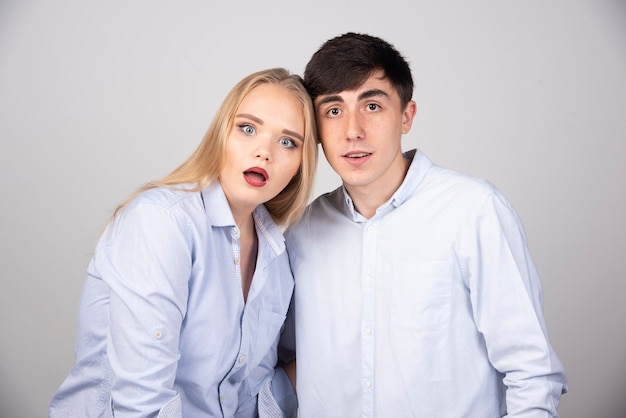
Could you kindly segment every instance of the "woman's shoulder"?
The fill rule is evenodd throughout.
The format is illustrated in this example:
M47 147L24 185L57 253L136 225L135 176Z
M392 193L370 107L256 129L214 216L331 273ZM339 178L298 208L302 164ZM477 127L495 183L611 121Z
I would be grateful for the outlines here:
M170 186L162 186L149 189L142 192L130 203L129 207L141 205L154 205L166 208L172 208L180 205L184 203L194 203L194 201L201 201L200 193L193 185L185 184Z
M166 186L152 188L143 191L132 200L129 204L124 207L116 217L116 223L127 221L136 222L136 221L145 222L150 219L154 222L162 222L166 219L176 220L176 222L184 224L194 223L205 218L205 213L203 201L200 191L189 185Z

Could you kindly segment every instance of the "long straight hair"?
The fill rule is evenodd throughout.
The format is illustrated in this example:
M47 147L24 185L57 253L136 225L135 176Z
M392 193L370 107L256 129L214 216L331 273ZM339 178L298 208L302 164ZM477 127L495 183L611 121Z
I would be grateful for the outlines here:
M286 226L295 222L302 216L311 195L318 154L317 143L317 132L313 105L300 77L283 68L274 68L252 73L235 85L225 98L199 146L187 160L165 177L148 183L142 186L116 208L113 214L114 218L133 200L141 193L152 188L163 187L175 188L184 184L184 189L190 192L199 191L217 179L225 161L227 140L233 125L236 111L247 94L256 87L263 84L274 84L283 87L296 97L301 104L305 126L302 157L302 161L298 171L285 188L276 196L264 204L277 224Z

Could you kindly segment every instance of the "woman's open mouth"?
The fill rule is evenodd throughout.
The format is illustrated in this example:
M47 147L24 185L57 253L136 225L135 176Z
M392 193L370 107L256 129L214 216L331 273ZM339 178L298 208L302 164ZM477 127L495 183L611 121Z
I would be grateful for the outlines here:
M268 173L263 169L259 167L252 167L244 172L244 178L247 183L255 187L261 187L265 185L269 179Z

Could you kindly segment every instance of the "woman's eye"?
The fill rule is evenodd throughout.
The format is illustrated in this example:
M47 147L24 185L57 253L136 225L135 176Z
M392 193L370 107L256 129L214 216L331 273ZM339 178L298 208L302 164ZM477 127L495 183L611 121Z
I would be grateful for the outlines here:
M254 127L248 124L243 124L239 125L239 127L244 133L248 135L252 135L256 133L256 131Z
M283 146L287 148L293 148L297 147L297 144L292 139L288 138L281 138L279 141L279 143Z

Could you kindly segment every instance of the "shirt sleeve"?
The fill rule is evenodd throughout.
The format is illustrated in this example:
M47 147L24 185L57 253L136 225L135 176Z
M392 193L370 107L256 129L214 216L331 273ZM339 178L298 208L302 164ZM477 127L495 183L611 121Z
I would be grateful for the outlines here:
M297 398L295 392L287 375L281 367L277 367L273 376L267 379L261 386L258 396L258 414L259 418L295 418L297 415Z
M497 192L490 195L478 216L476 234L468 241L466 250L469 261L470 294L474 317L479 330L484 336L490 362L504 376L503 380L506 388L507 417L545 417L558 416L556 411L561 395L567 391L566 380L563 367L549 343L543 313L542 287L528 248L525 235L519 218L505 198Z
M110 325L107 343L107 351L112 370L116 377L112 389L112 401L116 416L155 416L163 409L161 416L174 417L180 412L180 401L173 387L179 356L179 335L186 310L188 294L188 280L191 272L192 246L185 232L185 216L172 209L149 203L141 203L129 207L122 213L109 231L105 244L99 248L94 258L96 272L110 287Z

